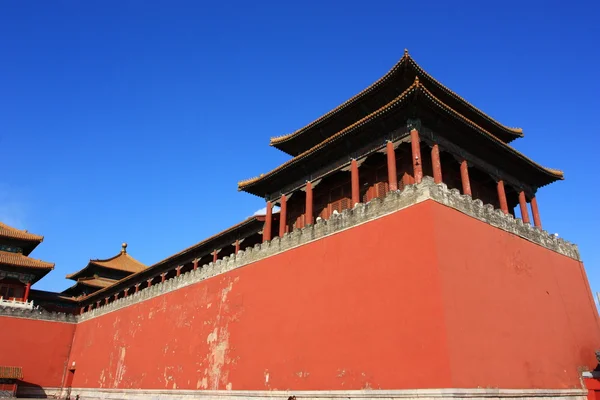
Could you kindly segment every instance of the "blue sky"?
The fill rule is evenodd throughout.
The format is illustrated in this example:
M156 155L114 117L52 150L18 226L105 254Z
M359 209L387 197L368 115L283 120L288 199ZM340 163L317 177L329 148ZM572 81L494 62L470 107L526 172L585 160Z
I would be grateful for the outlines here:
M543 165L565 170L566 180L541 189L538 196L544 227L579 245L593 289L600 291L597 162L600 82L597 77L600 5L593 1L495 2L403 2L253 2L119 1L78 1L3 2L0 13L0 143L3 149L0 179L0 220L46 236L32 256L57 263L54 271L34 287L47 290L61 290L70 285L63 276L84 266L90 258L106 258L117 254L123 241L129 242L129 253L149 265L244 219L265 204L261 199L236 191L237 181L266 172L289 158L268 145L269 138L291 132L330 110L379 78L400 59L405 47L431 75L506 125L523 127L526 136L513 145Z

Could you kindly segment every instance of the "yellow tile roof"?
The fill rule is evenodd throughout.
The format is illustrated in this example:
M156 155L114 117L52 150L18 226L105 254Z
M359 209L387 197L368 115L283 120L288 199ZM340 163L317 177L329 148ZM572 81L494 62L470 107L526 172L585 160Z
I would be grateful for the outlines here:
M35 241L39 242L43 241L43 236L33 234L25 230L20 230L9 226L1 222L0 223L0 236L13 239L17 239L31 241Z
M29 268L50 270L54 268L54 264L47 262L31 258L23 255L24 254L2 251L0 251L0 264L10 265L12 266Z

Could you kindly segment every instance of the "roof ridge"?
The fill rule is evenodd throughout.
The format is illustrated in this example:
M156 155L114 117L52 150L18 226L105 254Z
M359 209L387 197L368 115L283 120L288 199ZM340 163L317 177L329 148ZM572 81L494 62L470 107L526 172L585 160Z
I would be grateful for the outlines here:
M481 116L500 126L500 127L510 131L513 133L523 137L523 129L518 127L510 127L503 124L493 118L479 109L460 95L450 89L424 70L412 57L408 56L408 61L412 63L412 65L424 75L438 85L441 89L445 91L452 96L464 102L469 106Z
M410 55L406 48L402 57L389 71L366 88L361 91L344 102L303 127L298 129L291 133L273 137L270 138L270 145L273 146L286 141L298 135L307 130L353 103L366 94L374 90L391 77L400 67L405 62L409 62L415 69L426 77L448 94L458 100L463 102L475 112L492 123L497 125L499 128L504 129L523 138L523 129L510 127L504 125L479 109L436 79L424 70Z
M385 74L370 85L338 106L301 128L291 133L270 138L270 145L273 146L273 145L287 140L297 135L302 131L306 130L339 111L355 101L359 97L373 90L390 77L401 65L403 61L409 57L407 48L404 53L404 54L398 62Z
M564 179L564 175L563 171L542 166L531 159L508 144L504 142L477 124L455 110L443 102L431 93L426 87L421 84L421 87L427 96L444 108L449 111L458 118L471 125L477 129L485 133L489 137L515 154L531 164L561 179Z

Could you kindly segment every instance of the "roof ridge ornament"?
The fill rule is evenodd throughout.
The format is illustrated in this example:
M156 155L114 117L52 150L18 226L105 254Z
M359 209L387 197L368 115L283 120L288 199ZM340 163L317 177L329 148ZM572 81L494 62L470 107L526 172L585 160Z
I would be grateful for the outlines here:
M121 253L124 254L128 253L127 252L126 247L127 249L127 245L128 246L126 242L123 242L122 245Z
M418 87L420 86L419 79L418 75L415 76L414 84L417 88Z
M404 57L409 57L409 52L407 48L405 48L404 51Z

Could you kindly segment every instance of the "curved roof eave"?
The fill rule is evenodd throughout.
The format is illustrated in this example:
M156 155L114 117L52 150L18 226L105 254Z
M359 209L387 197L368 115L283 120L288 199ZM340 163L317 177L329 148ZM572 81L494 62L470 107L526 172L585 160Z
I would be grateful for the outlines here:
M536 163L489 132L455 111L450 107L439 100L428 90L421 84L417 78L413 84L400 95L386 105L375 111L348 127L326 139L317 145L284 163L267 173L254 178L249 179L238 182L238 191L242 191L247 188L282 171L292 165L296 164L309 155L318 151L327 144L341 137L387 111L403 101L414 89L422 90L436 105L450 112L455 117L461 120L487 136L501 146L507 149L517 156L543 172L552 176L559 180L564 179L564 175L561 171L544 167Z

